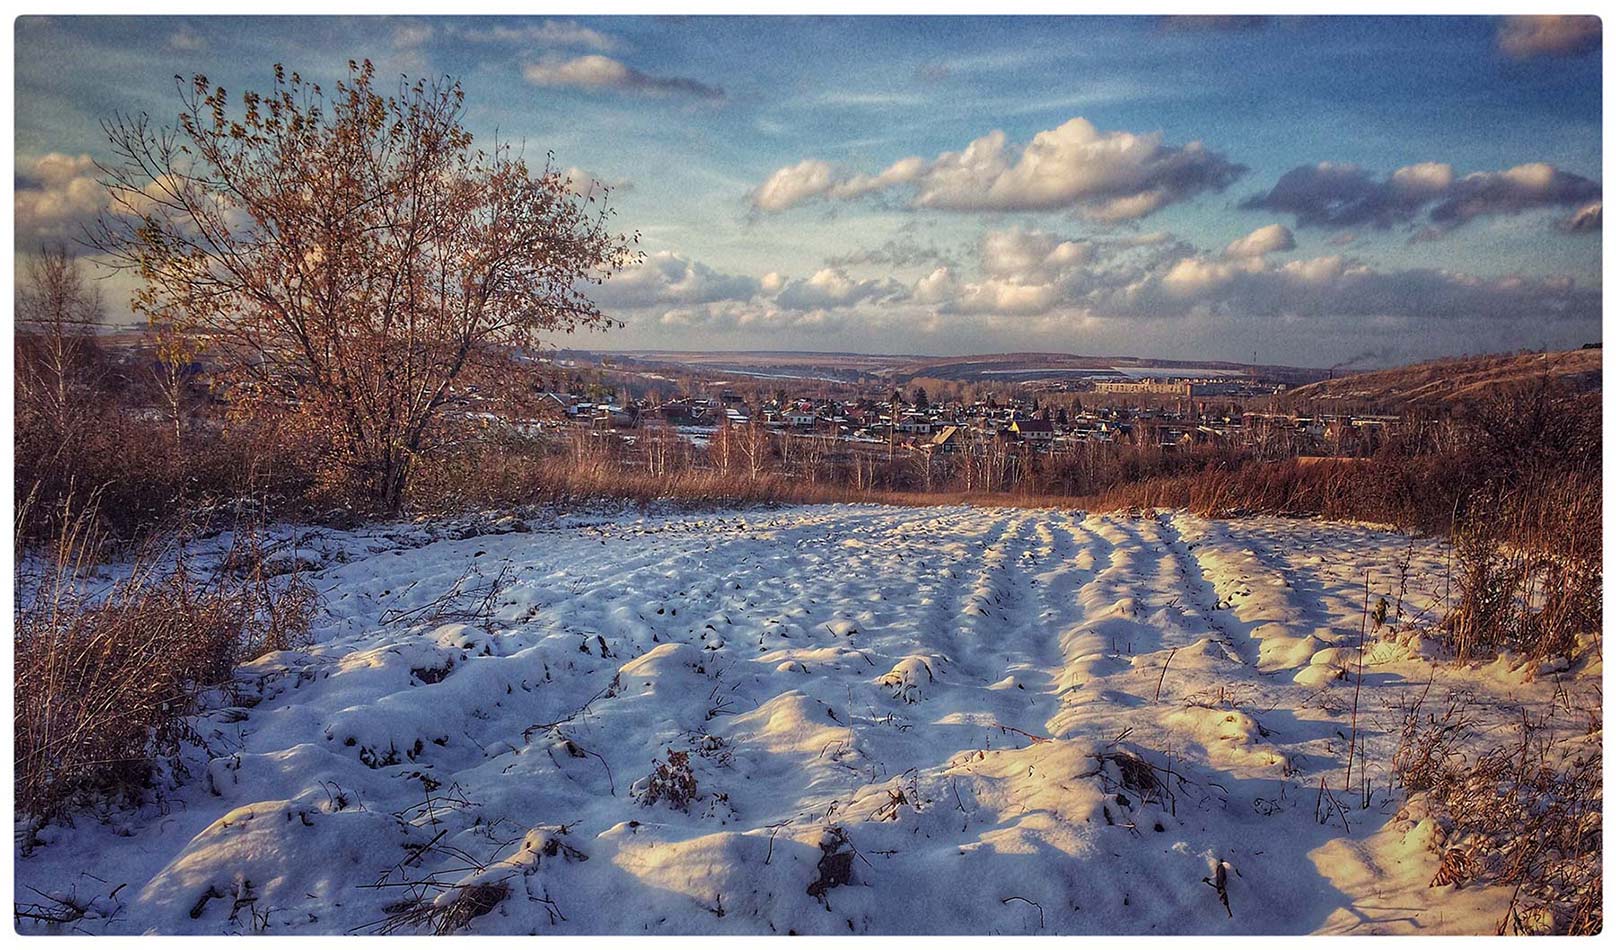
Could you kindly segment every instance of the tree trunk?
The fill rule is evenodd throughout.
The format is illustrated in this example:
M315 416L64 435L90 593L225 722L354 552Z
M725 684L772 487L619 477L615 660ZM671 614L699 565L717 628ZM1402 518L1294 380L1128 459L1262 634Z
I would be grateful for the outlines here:
M381 504L383 512L389 515L399 515L403 509L407 479L409 471L409 455L388 452L383 459L380 475L381 479L377 499Z

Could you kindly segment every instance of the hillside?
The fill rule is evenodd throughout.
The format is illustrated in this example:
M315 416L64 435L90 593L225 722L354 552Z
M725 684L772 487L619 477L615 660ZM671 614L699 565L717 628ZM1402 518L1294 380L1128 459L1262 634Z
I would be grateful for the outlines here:
M1455 407L1531 381L1545 374L1564 380L1580 391L1595 391L1601 387L1601 349L1583 349L1570 351L1450 358L1377 371L1359 373L1297 387L1285 399L1291 407L1319 406L1332 403L1344 408L1377 407L1393 412L1416 407Z
M1429 886L1441 863L1439 823L1389 784L1405 710L1471 697L1454 751L1473 757L1525 721L1580 754L1598 754L1598 670L1433 663L1429 625L1443 595L1443 546L1360 527L1278 519L1129 518L1056 511L851 505L533 524L531 532L473 536L419 525L287 536L325 598L314 645L270 654L238 670L235 704L190 719L198 743L145 805L41 830L41 843L16 859L17 907L72 903L75 933L249 933L695 934L1492 932L1516 893L1507 885ZM1351 674L1368 596L1394 603Z

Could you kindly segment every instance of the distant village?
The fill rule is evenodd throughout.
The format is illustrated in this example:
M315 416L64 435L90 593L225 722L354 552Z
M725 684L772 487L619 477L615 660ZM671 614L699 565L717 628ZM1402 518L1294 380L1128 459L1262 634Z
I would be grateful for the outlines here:
M540 392L538 414L528 424L539 431L564 427L634 439L646 430L672 431L701 446L722 427L762 427L785 439L835 440L843 450L955 453L991 445L1048 454L1103 443L1153 445L1167 451L1208 444L1248 448L1274 455L1359 456L1374 452L1386 430L1402 421L1398 415L1357 413L1308 414L1283 411L1273 398L1285 388L1251 383L1168 378L1059 383L1039 392L970 401L930 399L925 389L894 390L883 398L790 397L781 392L764 398L721 387L671 397L606 399L559 391Z

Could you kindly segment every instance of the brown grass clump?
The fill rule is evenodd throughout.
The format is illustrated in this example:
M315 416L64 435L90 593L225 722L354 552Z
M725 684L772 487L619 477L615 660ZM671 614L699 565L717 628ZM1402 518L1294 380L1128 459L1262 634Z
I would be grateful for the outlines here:
M163 760L174 761L193 735L186 721L211 688L228 687L234 665L267 651L295 646L305 637L316 604L313 588L295 577L271 582L258 556L243 574L200 575L174 559L171 549L149 544L116 579L106 580L95 571L107 551L91 515L81 512L63 516L64 531L30 572L19 555L15 620L15 785L18 812L39 825L90 799L139 794Z
M666 762L653 760L653 772L637 786L636 791L641 805L647 808L662 801L675 810L687 811L698 796L697 782L690 765L688 752L669 750Z

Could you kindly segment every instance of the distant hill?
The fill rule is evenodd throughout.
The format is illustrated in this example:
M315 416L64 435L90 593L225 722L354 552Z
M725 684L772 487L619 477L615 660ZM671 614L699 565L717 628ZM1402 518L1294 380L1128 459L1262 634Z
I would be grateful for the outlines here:
M1247 378L1295 385L1323 378L1327 370L1209 360L1190 361L1126 356L1096 356L1056 353L1014 352L950 357L922 358L896 368L894 375L901 378L930 378L974 382L1024 382L1048 380L1142 376L1183 376Z
M1449 358L1383 370L1355 373L1299 387L1287 394L1284 401L1293 408L1334 404L1342 408L1376 407L1390 412L1419 407L1456 407L1532 381L1545 374L1563 380L1579 391L1597 391L1601 388L1602 350L1594 348L1555 352Z
M1119 356L1101 356L1038 352L989 353L947 357L891 354L864 354L825 352L620 350L616 351L562 351L558 356L649 366L679 366L693 371L763 377L828 379L852 383L907 384L910 380L928 378L962 382L1016 384L1029 382L1162 375L1249 377L1254 369L1258 380L1295 385L1323 378L1327 370L1221 361L1191 361Z

